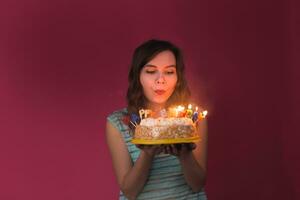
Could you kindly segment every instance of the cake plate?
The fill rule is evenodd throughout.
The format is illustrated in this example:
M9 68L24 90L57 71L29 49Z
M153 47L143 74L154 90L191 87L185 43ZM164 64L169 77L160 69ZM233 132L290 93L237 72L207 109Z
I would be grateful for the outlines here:
M185 143L194 143L200 140L200 137L198 136L195 137L187 138L168 139L135 139L135 138L130 141L134 144L146 144L150 145L163 144L168 144Z

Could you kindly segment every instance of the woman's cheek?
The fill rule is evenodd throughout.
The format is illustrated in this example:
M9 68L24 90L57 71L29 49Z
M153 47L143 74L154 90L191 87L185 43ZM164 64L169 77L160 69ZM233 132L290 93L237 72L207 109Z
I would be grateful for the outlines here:
M169 79L170 87L174 88L176 84L177 80L177 77L172 77Z

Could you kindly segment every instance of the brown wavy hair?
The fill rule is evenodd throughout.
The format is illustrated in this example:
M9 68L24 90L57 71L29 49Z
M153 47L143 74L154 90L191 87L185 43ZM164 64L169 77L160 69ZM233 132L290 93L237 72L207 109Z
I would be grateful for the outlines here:
M152 39L143 43L135 49L132 60L128 77L129 84L127 92L127 106L128 114L136 113L142 108L146 108L147 99L143 92L143 88L140 82L140 74L143 67L152 59L161 52L168 50L174 54L176 61L177 81L175 89L173 93L167 101L167 107L179 104L183 105L187 105L190 97L190 91L186 80L184 75L184 71L185 67L181 50L169 41Z

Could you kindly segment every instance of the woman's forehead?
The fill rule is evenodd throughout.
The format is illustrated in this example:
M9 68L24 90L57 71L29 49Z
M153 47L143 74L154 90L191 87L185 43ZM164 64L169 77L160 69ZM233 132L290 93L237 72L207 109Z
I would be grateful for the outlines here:
M159 53L146 64L145 66L163 67L165 67L172 66L172 67L176 65L176 59L173 53L173 52L169 51L164 51Z

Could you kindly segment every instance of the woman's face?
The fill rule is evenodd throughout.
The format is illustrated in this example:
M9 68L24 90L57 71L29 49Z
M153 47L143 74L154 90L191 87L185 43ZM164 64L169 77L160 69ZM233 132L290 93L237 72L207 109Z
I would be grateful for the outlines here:
M177 81L176 64L176 60L174 54L170 51L163 51L157 55L145 65L141 71L140 76L140 81L143 88L143 92L147 99L149 104L148 106L153 108L157 106L163 107L166 102L173 92L176 86Z

